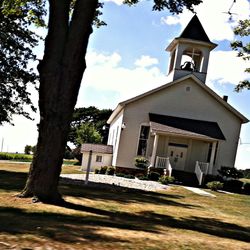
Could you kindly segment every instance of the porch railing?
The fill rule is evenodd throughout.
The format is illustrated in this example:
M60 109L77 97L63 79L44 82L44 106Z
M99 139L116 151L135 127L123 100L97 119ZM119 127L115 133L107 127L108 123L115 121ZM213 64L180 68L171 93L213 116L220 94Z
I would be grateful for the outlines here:
M169 157L165 158L167 157L161 157L157 156L156 159L155 167L158 168L163 168L164 170L164 172L165 176L167 171L168 171L168 175L171 176L172 174L172 169L169 159Z
M195 169L195 173L197 177L199 184L200 185L202 185L204 177L204 175L206 175L208 173L209 163L207 163L196 161Z

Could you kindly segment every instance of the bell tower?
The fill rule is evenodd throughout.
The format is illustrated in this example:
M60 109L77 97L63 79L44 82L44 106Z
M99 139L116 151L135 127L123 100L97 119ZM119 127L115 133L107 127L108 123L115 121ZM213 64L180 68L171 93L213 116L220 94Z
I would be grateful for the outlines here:
M218 45L210 41L197 16L198 15L194 15L180 36L176 38L170 43L166 49L166 51L170 52L170 57L168 73L168 80L173 81L190 74L194 75L204 83L205 83L209 59L210 51L214 49Z

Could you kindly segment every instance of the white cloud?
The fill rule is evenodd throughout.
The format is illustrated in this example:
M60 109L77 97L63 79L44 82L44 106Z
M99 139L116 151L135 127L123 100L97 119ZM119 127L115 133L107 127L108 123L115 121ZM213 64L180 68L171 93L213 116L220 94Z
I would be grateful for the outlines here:
M124 0L103 0L103 2L112 2L118 5L122 5Z
M177 17L179 16L168 16L166 17L162 17L161 19L161 23L164 24L171 25L175 25L180 23L180 18Z
M147 56L143 55L142 55L140 59L138 59L135 61L135 65L139 67L147 67L158 64L159 63L158 59L154 58L151 57L146 55Z
M232 27L236 25L238 20L243 19L249 18L250 6L249 1L245 0L237 0L232 9L231 10L232 13L236 13L237 15L232 14L232 20L229 20L230 16L226 13L229 9L232 1L225 0L221 0L216 2L209 0L204 0L202 4L198 5L195 9L200 20L210 39L220 41L225 39L229 40L233 40L234 35ZM168 25L173 25L180 24L182 29L183 30L193 15L190 11L184 10L184 12L177 16L169 16L161 18L161 22Z
M240 144L238 148L237 157L236 155L236 160L235 164L236 168L241 169L249 169L250 167L249 154L250 150L250 146L248 145L244 145Z
M115 52L110 55L101 54L101 53L99 54L95 52L89 52L91 53L87 53L86 58L88 68L89 67L98 66L113 67L117 67L121 60L121 56L117 53Z
M24 118L21 116L14 116L12 122L16 125L14 126L7 124L4 126L0 126L0 136L1 144L3 140L3 152L24 152L24 149L25 145L36 145L38 133L36 124L38 123L38 117L36 117L36 121L35 122Z
M248 75L244 71L247 66L247 62L238 57L237 56L237 52L233 51L212 51L210 55L209 67L208 68L207 81L209 85L210 83L214 81L218 81L222 84L227 83L235 84L235 85L239 83L239 81L244 80Z
M114 97L109 101L111 106L114 107L116 106L118 102L122 101L164 84L166 81L165 75L161 73L159 68L153 65L159 62L158 60L149 56L143 56L135 61L136 67L132 69L121 66L119 64L121 61L121 57L119 54L115 53L109 55L99 54L93 52L89 52L87 56L87 64L88 66L86 71L84 74L82 88L81 88L78 100L78 106L83 105L88 100L83 100L84 91L89 87L93 88L99 91L111 91L116 94L116 98ZM95 99L95 104L97 107L99 102L101 102L102 98Z

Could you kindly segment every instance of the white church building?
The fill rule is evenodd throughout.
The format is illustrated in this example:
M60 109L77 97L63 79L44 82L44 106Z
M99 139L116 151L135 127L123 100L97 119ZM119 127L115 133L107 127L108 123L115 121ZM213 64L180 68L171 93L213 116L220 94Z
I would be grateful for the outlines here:
M206 78L210 53L217 45L210 41L197 16L195 14L180 36L174 39L165 49L171 54L167 79L168 83L150 91L125 101L119 103L108 120L110 127L108 145L113 145L113 154L112 165L121 168L134 168L134 158L138 156L145 156L150 162L151 167L170 167L174 170L193 173L198 172L215 175L222 166L234 167L240 132L242 124L247 123L248 119L227 102L227 96L221 97L206 85Z

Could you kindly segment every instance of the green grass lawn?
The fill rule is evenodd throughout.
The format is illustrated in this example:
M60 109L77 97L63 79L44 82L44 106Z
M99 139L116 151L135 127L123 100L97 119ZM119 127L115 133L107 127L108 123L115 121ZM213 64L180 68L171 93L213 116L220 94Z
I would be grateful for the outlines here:
M23 165L9 166L0 163L0 249L89 249L108 250L117 249L145 250L176 249L187 250L191 249L220 250L250 249L250 196L235 194L231 195L214 192L216 198L200 196L180 187L174 186L163 192L146 192L105 185L99 187L95 187L60 184L60 190L67 202L62 206L56 206L37 203L32 203L30 199L21 199L14 196L23 189L27 174Z

